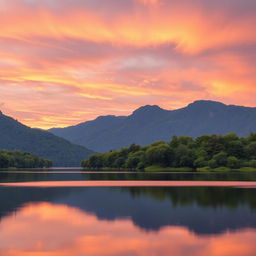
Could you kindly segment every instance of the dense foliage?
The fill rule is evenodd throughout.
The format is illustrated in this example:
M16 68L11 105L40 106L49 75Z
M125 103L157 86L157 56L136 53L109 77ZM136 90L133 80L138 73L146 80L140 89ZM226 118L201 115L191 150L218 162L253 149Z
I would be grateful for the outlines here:
M11 167L20 168L38 168L51 167L53 162L47 159L41 158L33 154L25 152L22 152L18 150L13 151L3 150L1 151L0 152L0 168L7 168Z
M102 167L136 170L142 170L150 166L171 167L175 168L184 167L189 167L195 169L207 170L207 168L212 169L221 168L225 167L231 169L238 169L242 167L249 167L256 168L256 134L251 134L247 137L243 138L238 137L235 133L231 133L223 136L219 135L207 135L201 136L195 139L191 137L185 136L178 137L174 136L170 142L157 142L147 146L141 146L133 144L128 148L123 148L119 150L103 153L95 154L82 162L82 166L85 168L104 168Z

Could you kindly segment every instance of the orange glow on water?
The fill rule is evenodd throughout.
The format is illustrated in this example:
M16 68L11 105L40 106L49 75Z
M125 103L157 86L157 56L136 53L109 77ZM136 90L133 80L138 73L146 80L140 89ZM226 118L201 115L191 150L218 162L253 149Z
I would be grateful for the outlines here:
M156 232L146 232L141 230L133 224L131 220L127 219L121 219L113 221L99 220L93 215L65 205L56 205L48 203L39 203L25 206L19 210L15 215L3 218L0 225L1 230L0 235L1 242L0 247L1 255L10 256L70 256L91 255L95 256L116 255L170 255L183 256L187 255L196 256L203 256L207 255L212 256L254 256L256 248L255 242L256 236L256 231L253 229L247 229L234 232L228 232L217 235L205 236L199 236L191 232L186 227L174 226L165 227Z
M96 181L88 180L86 181L46 181L24 182L4 183L0 183L0 186L17 187L229 187L252 188L256 188L256 182L250 181L155 181L157 180L149 181L138 181L134 180L124 181L102 181L100 180Z

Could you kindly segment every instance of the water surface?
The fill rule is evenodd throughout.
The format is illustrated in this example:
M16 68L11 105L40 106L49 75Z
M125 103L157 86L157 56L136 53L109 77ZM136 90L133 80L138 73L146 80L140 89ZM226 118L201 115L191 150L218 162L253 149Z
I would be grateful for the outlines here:
M254 256L256 249L256 189L248 183L256 181L255 174L236 173L232 176L231 174L205 174L201 175L189 174L140 174L124 173L120 174L110 173L82 173L77 170L73 172L65 170L52 173L48 172L0 173L0 179L2 183L10 183L0 187L0 256L38 256L125 255L155 255L230 256ZM88 183L99 182L111 182L105 186L73 186L77 182ZM185 186L160 185L162 181L174 182L186 180ZM238 182L240 177L246 186L228 185L234 182ZM40 186L29 186L25 184L37 184L43 182ZM60 184L57 186L46 186L50 183ZM156 180L159 185L152 185L152 180ZM138 181L146 184L134 186ZM209 186L210 182L218 182L213 186ZM203 176L208 182L202 183ZM123 182L128 182L127 186L122 186ZM192 183L197 186L188 185Z

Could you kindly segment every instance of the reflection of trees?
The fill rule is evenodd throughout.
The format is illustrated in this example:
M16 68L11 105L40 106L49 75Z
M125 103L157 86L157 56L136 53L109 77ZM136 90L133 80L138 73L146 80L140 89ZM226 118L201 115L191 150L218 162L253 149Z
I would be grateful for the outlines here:
M19 188L11 187L0 187L0 219L15 212L21 207L26 204L36 202L46 202L51 201L59 197L67 195L70 192L64 188L55 189L55 188L35 188L23 187Z
M196 173L198 172L190 173L147 173L143 172L133 173L87 173L86 172L82 174L84 179L95 180L177 180L212 181L256 181L256 172L246 172L230 172L208 173Z
M29 203L38 202L50 202L75 207L83 211L91 213L101 219L112 221L116 219L128 218L132 220L135 225L146 231L158 231L160 228L168 226L183 226L187 227L192 231L198 234L218 234L227 230L236 230L249 227L256 228L256 212L251 210L256 208L256 190L252 189L222 188L175 188L159 187L149 188L145 187L125 188L101 188L97 187L93 188L30 188L0 187L0 218L11 214L21 207Z
M182 206L196 204L203 207L214 207L212 208L223 206L230 208L235 208L241 205L247 205L251 208L256 209L256 189L235 188L215 187L173 187L169 188L165 187L152 188L148 187L141 188L135 187L130 188L121 188L124 190L128 190L133 197L138 197L147 195L159 201L167 199L171 200L173 205L178 205Z
M116 219L129 217L135 225L147 231L156 231L163 227L175 225L184 226L198 234L218 234L227 230L236 230L249 227L256 227L256 189L242 188L208 187L143 187L87 188L28 188L0 187L0 219L11 214L24 205L33 202L48 202L59 203L78 208L84 211L92 213L100 219L105 219L112 221ZM194 174L196 173L186 174L182 173L162 174L128 173L101 173L65 174L43 173L1 173L1 180L6 182L21 181L60 180L174 180L255 180L255 173L238 173Z
M24 173L20 172L20 173L13 171L14 172L11 171L7 172L0 172L0 182L16 182L35 181L44 181L49 179L50 175L50 173L38 173L34 172L28 173Z
M225 206L231 208L237 207L242 204L248 205L252 208L256 208L256 189L215 187L200 187L196 188L192 187L160 187L156 188L144 187L134 187L130 188L121 188L129 192L134 197L145 195L160 201L166 199L170 199L173 205L190 205L195 203L200 206L207 207L212 207ZM214 181L218 180L221 181L225 180L232 181L256 181L256 172L245 172L209 173L180 173L164 174L156 173L151 174L141 172L143 173L84 173L83 175L85 179L92 180L162 180L186 180L197 181L195 180Z

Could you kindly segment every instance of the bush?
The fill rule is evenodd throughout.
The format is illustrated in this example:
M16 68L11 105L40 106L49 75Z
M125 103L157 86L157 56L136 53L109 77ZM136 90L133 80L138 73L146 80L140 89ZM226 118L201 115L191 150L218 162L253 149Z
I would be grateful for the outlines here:
M230 171L230 168L223 166L215 168L214 167L213 171L222 172Z
M251 167L256 168L256 159L254 159L249 162L249 167Z
M212 169L208 166L204 166L206 167L201 167L196 169L197 171L202 172L210 172Z
M237 169L241 167L241 163L240 160L233 156L229 156L231 157L228 157L227 162L227 167L231 168L232 169Z
M144 162L139 162L138 166L137 164L137 169L140 170L144 170L146 166Z
M203 158L205 157L198 157L194 162L194 166L197 167L203 167L207 166L207 161Z
M209 167L212 169L219 167L218 166L217 162L215 161L217 160L211 159L208 163Z
M213 156L214 161L215 160L218 167L222 166L226 166L227 162L227 153L222 151L221 152Z

